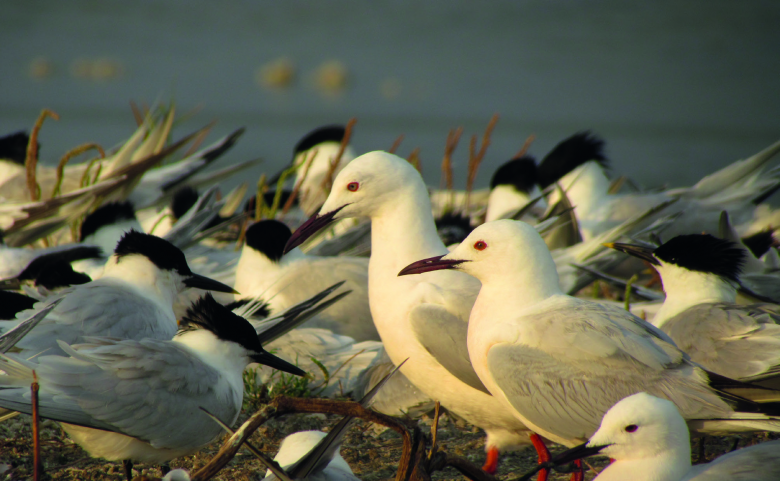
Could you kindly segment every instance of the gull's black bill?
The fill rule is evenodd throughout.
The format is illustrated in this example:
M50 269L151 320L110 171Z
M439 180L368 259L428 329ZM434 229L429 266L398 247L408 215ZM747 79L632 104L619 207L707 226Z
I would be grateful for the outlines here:
M184 283L187 287L226 293L239 294L233 288L215 280L193 273L189 277L185 278Z
M282 371L299 376L306 376L307 373L296 366L284 360L265 351L260 352L256 352L250 355L250 357L253 361L273 368Z
M285 254L302 244L319 231L332 223L336 214L349 204L346 204L336 209L321 215L315 214L300 226L292 235L287 242L284 249Z
M398 273L398 276L417 274L438 270L449 269L453 269L458 265L468 261L462 260L451 260L449 259L445 260L441 258L445 256L434 256L436 257L427 258L413 263L407 266Z
M604 246L620 251L646 261L656 266L660 266L660 262L654 257L653 253L655 249L650 247L646 247L637 245L618 243L605 243Z

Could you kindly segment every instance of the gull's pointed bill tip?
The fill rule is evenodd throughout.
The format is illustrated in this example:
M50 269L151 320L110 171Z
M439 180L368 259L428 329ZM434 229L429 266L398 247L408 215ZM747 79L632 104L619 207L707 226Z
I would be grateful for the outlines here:
M450 269L455 269L457 265L462 264L466 260L442 259L444 255L424 259L412 263L405 267L398 273L398 277L408 275L425 273L437 270Z
M293 249L299 246L315 234L335 221L336 214L349 204L346 204L336 209L321 215L315 213L294 232L292 234L285 245L283 254L287 254Z
M609 242L607 243L602 243L602 245L608 248L614 249L616 248L615 245L617 245L613 242Z

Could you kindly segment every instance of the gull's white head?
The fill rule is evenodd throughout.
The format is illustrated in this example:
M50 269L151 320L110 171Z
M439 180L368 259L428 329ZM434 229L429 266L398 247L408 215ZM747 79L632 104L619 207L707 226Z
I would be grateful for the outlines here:
M381 151L375 151L361 155L348 164L334 179L331 191L322 207L318 216L310 219L296 230L285 248L286 253L334 221L345 218L358 217L376 218L386 212L392 212L400 205L414 205L417 210L431 216L430 200L424 183L419 173L405 160L393 154Z
M690 448L688 427L676 407L672 402L643 393L637 393L622 400L613 406L604 416L598 431L589 439L588 447L606 446L600 452L618 461L655 458L661 456L673 455L687 460L690 466Z
M416 274L441 269L456 269L474 276L487 285L495 281L503 285L515 288L517 283L522 283L524 288L538 290L543 297L560 293L557 271L551 255L543 240L533 227L521 221L499 220L484 224L474 229L460 245L448 254L437 258L425 259L412 264L403 270L398 275Z
M395 155L382 151L374 151L357 157L344 168L335 178L330 194L320 211L320 215L342 208L335 218L356 217L371 217L376 215L387 205L398 201L400 196L404 196L417 187L427 194L423 181L419 174L409 162Z

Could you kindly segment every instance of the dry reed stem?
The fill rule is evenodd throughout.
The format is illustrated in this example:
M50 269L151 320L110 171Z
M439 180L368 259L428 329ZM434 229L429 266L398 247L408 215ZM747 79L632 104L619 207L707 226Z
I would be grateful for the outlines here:
M264 172L260 177L258 181L257 187L255 207L255 214L254 218L255 222L259 221L262 217L262 214L265 207L265 202L264 195L267 190L266 179L266 175Z
M520 150L512 157L512 160L520 158L524 156L528 151L531 145L536 137L533 133L528 136Z
M64 168L70 159L87 151L93 149L97 150L100 155L100 159L105 159L105 151L98 143L86 143L72 149L65 154L60 161L57 168L57 179L54 187L52 191L51 198L53 198L60 194L61 185L63 180Z
M407 161L414 166L417 171L422 174L421 160L419 156L420 152L420 147L415 147L410 153L408 157L407 156Z
M32 129L29 139L26 153L25 164L27 187L32 201L36 201L40 199L41 195L40 187L37 183L36 174L38 147L37 137L46 117L50 117L55 120L59 120L59 115L48 109L43 109Z
M204 130L197 135L193 141L189 149L183 154L182 158L186 158L191 155L195 153L205 140L211 130Z
M136 122L139 127L143 124L144 120L144 117L140 109L136 103L132 100L130 100L130 105L132 113Z
M332 184L335 171L346 148L350 140L352 130L357 121L357 119L353 117L347 123L345 127L345 132L337 154L331 161L327 175L323 181L322 186L326 191L330 191Z
M39 386L35 370L33 370L33 383L31 384L32 422L33 450L33 460L34 464L33 471L33 481L39 481L43 471L43 467L40 457L40 448L39 415L39 401L38 396Z
M390 153L394 154L397 150L402 142L404 138L404 134L400 134L396 139L391 146L391 148L386 152Z
M92 166L101 159L95 158L90 161L81 177L80 182L80 187L85 187L91 184L91 179L89 176Z
M315 148L311 150L311 154L309 158L304 158L303 168L303 174L300 180L296 183L290 196L285 203L282 210L282 216L286 215L297 197L300 189L302 185L305 181L307 177L312 163L315 157L319 150Z
M443 184L441 181L440 184L440 188L446 188L450 193L450 198L447 206L445 206L445 211L451 210L454 204L453 178L452 155L458 144L463 131L463 127L459 127L455 130L450 130L448 133L445 148L445 152L441 167Z
M490 144L491 135L500 116L498 114L494 114L489 121L485 131L479 151L475 153L476 149L477 137L472 135L469 148L469 155L468 170L466 188L466 197L464 211L468 216L470 209L470 197L479 167L485 156L487 149Z

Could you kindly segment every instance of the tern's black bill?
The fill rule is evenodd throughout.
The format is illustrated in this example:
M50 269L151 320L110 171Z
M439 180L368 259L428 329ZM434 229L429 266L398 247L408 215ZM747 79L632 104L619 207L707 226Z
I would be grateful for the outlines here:
M193 288L197 288L205 290L229 293L238 294L233 288L215 280L196 274L192 274L184 280L184 284L188 287Z
M587 442L555 455L550 461L548 461L540 464L522 476L516 481L525 481L530 479L543 469L551 469L568 464L581 459L598 454L609 445L593 446L588 446Z
M284 360L265 351L260 352L256 352L250 355L250 357L253 361L273 368L282 371L299 376L305 376L306 372L294 365Z
M441 259L445 256L434 256L436 257L427 258L413 263L407 266L398 273L398 276L417 274L438 270L449 269L453 269L458 265L468 261L462 260Z
M284 249L285 254L302 244L319 231L333 222L336 214L349 204L346 204L336 209L321 215L315 214L300 226L292 235L287 242Z
M656 266L660 266L660 262L654 257L653 253L655 249L650 247L646 247L637 245L618 243L606 243L605 246L625 253L646 261Z

